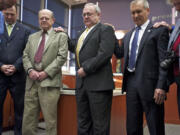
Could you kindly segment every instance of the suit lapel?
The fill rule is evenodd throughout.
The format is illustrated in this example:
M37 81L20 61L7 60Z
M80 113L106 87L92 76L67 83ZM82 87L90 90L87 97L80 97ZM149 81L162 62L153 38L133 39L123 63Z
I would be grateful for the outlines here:
M137 57L138 57L144 47L144 43L145 43L145 41L147 41L147 38L148 38L150 33L151 33L152 30L151 30L153 26L152 23L149 23L148 26L146 28L143 34L141 41L140 42L138 53ZM137 59L139 59L137 58Z
M52 44L50 43L54 40L55 36L55 31L53 29L49 34L48 40L47 41L45 45L44 52L45 53L50 45Z
M20 30L20 29L17 23L16 23L12 30L10 37L10 40L14 38L14 36L16 36L18 31Z
M16 35L19 35L17 33L19 32L20 28L18 24L19 23L16 23L12 30L11 34L9 37L5 23L4 25L5 31L4 32L4 37L9 41L13 39Z
M37 50L38 50L39 41L41 36L41 31L39 31L35 37L34 35L35 38L33 40L32 47L34 55L35 55Z
M5 32L4 30L4 35L7 40L9 40L9 38L6 26L4 23Z
M88 34L84 41L80 50L81 51L87 43L88 41L96 30L98 29L99 26L100 28L100 23L96 25Z

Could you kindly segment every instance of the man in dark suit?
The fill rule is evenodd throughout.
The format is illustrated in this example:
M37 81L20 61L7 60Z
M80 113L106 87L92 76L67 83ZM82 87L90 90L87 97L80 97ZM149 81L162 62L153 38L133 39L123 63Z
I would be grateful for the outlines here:
M121 47L116 46L115 52L116 56L120 57L124 56L124 64L123 85L122 87L123 91L126 91L127 113L127 135L143 135L143 112L145 112L147 123L149 129L150 135L165 135L164 120L164 101L166 97L166 81L167 71L160 67L160 62L165 59L165 51L167 47L169 37L168 34L168 29L165 27L153 28L151 23L148 18L149 14L149 6L148 1L144 0L133 0L130 5L130 9L132 18L136 26L131 31L126 34L123 40L123 43Z
M177 102L178 106L179 118L180 120L180 57L179 59L180 53L180 19L178 19L174 28L170 36L170 39L168 45L168 52L174 51L176 55L177 56L173 62L173 63L170 69L168 70L171 71L173 72L169 72L169 79L171 83L175 82L177 85ZM170 1L174 6L179 13L180 13L180 0L170 0ZM170 29L170 26L169 25L165 23L164 25L169 27Z
M73 46L73 44L69 45L69 49L73 52L75 51L76 57L76 67L77 71L76 80L76 99L77 103L78 125L78 135L109 135L110 123L110 116L112 100L112 94L114 86L111 63L111 59L114 49L115 40L114 31L111 26L104 25L100 23L100 12L101 14L100 8L96 5L92 3L89 3L84 6L82 17L83 16L84 23L86 26L86 30L83 31L78 39L77 45Z
M5 21L4 29L4 33L0 35L0 71L1 69L0 76L0 135L2 131L3 109L3 107L4 101L7 94L7 90L9 90L11 95L13 99L14 105L15 119L15 123L14 127L15 135L21 135L22 118L23 114L24 102L25 82L25 74L22 63L22 59L23 51L25 47L30 31L25 28L22 24L16 22L17 16L17 10L16 5L13 5L13 6L4 10L3 10Z

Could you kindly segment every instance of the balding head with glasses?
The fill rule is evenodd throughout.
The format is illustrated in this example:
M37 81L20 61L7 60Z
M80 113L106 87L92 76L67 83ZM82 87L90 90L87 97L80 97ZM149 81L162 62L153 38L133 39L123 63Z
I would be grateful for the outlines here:
M84 7L82 15L83 16L84 24L85 24L87 28L91 28L93 25L97 24L100 20L101 11L98 5L96 5L92 3L87 3Z
M53 25L55 21L54 15L52 11L47 9L43 9L39 11L39 22L40 28L44 31L48 31Z

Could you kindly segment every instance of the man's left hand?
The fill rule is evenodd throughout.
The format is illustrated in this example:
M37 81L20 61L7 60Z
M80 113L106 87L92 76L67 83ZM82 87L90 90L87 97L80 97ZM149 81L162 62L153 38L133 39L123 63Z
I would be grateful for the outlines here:
M155 103L160 105L161 104L165 101L166 97L166 92L164 90L160 89L155 89L154 95Z
M42 71L40 73L39 71L39 76L38 80L41 81L47 78L48 74L46 72Z
M83 77L87 76L86 75L86 74L83 68L82 67L77 71L78 75L78 76Z
M8 70L10 75L13 75L16 71L16 69L14 65L9 65L9 66Z

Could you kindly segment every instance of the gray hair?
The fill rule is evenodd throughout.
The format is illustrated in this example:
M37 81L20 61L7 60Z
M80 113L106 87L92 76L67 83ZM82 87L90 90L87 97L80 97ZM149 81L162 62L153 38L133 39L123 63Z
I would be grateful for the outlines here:
M147 8L145 9L149 8L149 4L147 0L134 0L130 3L130 7L131 6L135 4L143 4L144 8Z
M97 13L101 13L101 10L99 6L93 3L86 3L84 6L84 8L90 6L94 7Z
M173 5L173 1L171 0L166 0L168 4Z
M41 9L38 14L39 16L41 12L46 11L44 12L49 12L50 13L52 18L54 18L54 14L51 10L47 9Z

